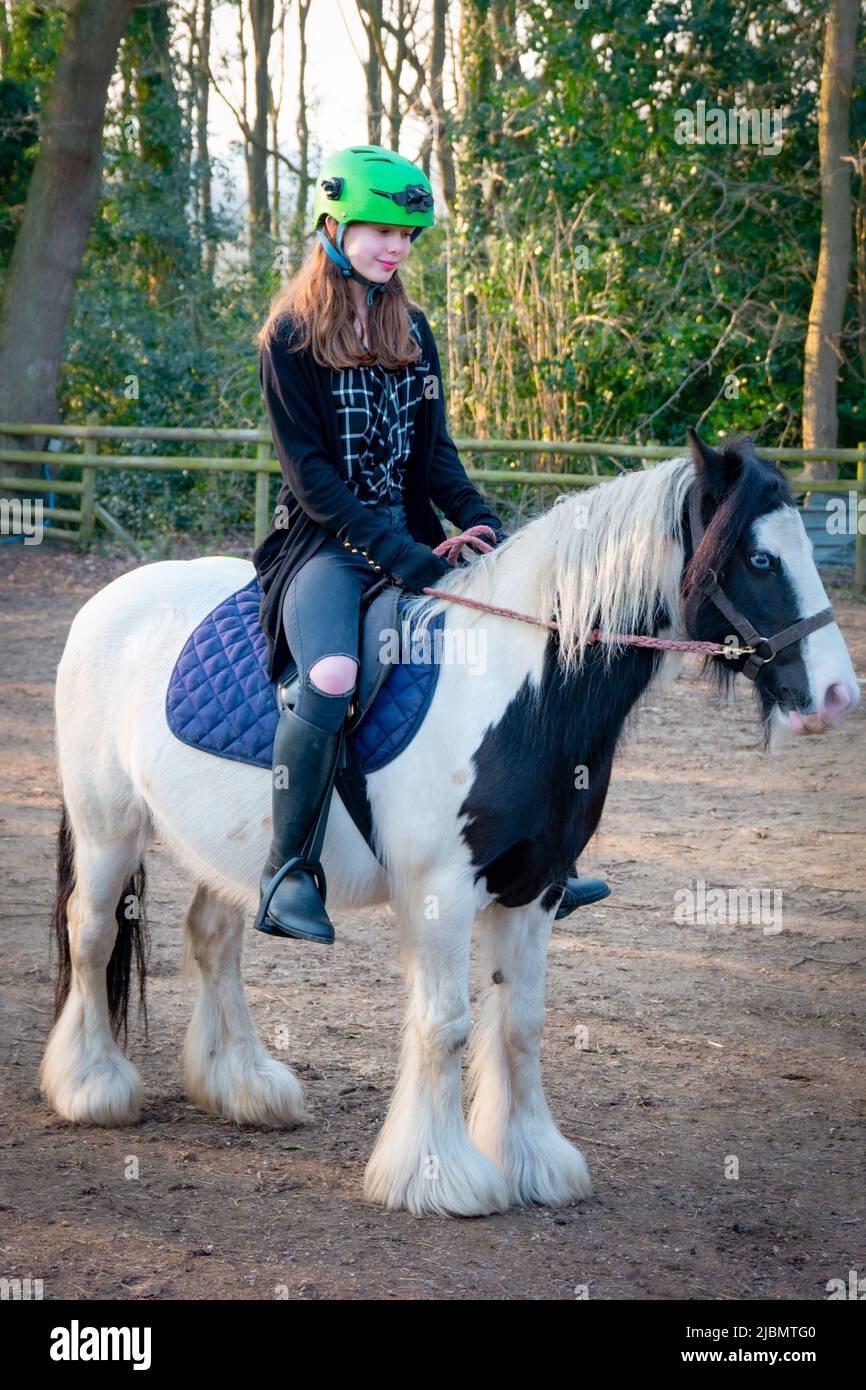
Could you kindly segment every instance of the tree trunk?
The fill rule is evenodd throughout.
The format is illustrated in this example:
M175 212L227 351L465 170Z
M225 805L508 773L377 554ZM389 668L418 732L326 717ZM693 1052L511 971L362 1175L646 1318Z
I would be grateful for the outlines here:
M858 178L854 220L855 242L854 258L855 266L855 290L861 365L861 371L866 379L866 138L859 145L856 164Z
M296 216L296 229L299 240L298 250L301 251L306 230L306 212L308 188L310 179L309 170L309 130L306 107L306 75L307 49L306 26L311 0L299 0L298 9L298 36L299 48L298 71L298 111L296 127L299 158L299 173L297 189Z
M398 0L394 25L396 48L393 66L388 72L389 83L388 132L387 147L396 152L399 148L402 124L402 111L400 97L400 80L407 53L406 18L405 0Z
M383 109L381 87L381 63L378 39L382 30L382 0L357 0L359 14L367 35L368 49L364 67L366 91L367 125L367 144L382 145Z
M496 105L494 56L489 22L490 14L488 0L463 0L460 32L457 123L459 156L455 199L458 229L457 243L463 292L465 348L469 359L476 353L479 304L474 282L484 274L485 238L489 233L493 208L489 201L490 187L491 138L489 124Z
M0 68L4 65L8 58L9 48L9 25L6 4L6 0L0 0Z
M247 61L248 55L245 36L245 14L242 0L238 7L238 63L241 81L241 97L240 108L236 115L242 133L244 144L244 157L247 176L248 202L248 223L251 219L253 193L252 134L248 121L249 103L247 72ZM250 235L250 247L253 243L253 239Z
M214 275L216 246L211 232L212 192L208 134L209 95L210 91L209 71L212 18L212 0L204 0L198 35L196 72L196 143L197 177L199 193L200 223L205 273L211 282Z
M134 7L134 0L75 0L71 7L42 125L41 145L5 283L0 318L0 420L54 423L58 418L57 396L63 335L101 184L102 133L109 81L115 66L119 44ZM7 447L40 447L42 438L6 440Z
M818 111L818 126L822 199L821 241L805 348L803 416L803 441L806 448L835 447L837 440L837 375L842 361L840 344L850 267L852 239L852 213L850 191L849 119L859 0L829 0ZM823 459L806 465L805 475L817 479L838 477L838 466Z
M429 86L434 150L443 192L443 200L449 214L453 219L456 187L453 146L450 130L446 122L443 93L443 73L445 61L447 0L433 0L433 6Z
M274 0L250 0L249 8L254 44L255 76L255 106L252 147L250 157L250 227L252 248L254 253L258 237L268 232L270 215L268 185L268 121L271 98L268 66L274 16Z
M144 200L161 209L158 225L137 232L135 255L143 273L149 302L155 306L174 297L188 264L190 232L186 212L190 185L189 142L172 67L172 21L168 0L139 0L124 39L121 67L131 75L128 90L132 97L139 156L138 185Z

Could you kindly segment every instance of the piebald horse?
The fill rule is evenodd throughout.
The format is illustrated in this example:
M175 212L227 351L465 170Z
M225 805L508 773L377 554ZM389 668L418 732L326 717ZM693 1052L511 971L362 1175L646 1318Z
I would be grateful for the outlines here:
M485 662L444 661L423 725L398 757L367 777L380 864L334 793L322 854L331 911L389 903L397 919L408 995L396 1089L365 1171L364 1192L371 1201L421 1214L480 1215L531 1202L556 1206L591 1195L591 1182L582 1154L557 1128L543 1091L540 1060L547 944L566 877L598 824L623 723L664 667L669 674L683 658L614 641L591 641L593 631L737 642L728 618L701 593L709 575L759 634L775 634L828 608L801 519L782 473L741 438L714 452L690 433L691 453L559 499L495 549L441 579L442 590L556 623L556 630L421 594L408 603L419 629L444 608L446 633L484 638ZM145 933L140 912L147 845L157 835L198 884L184 923L186 961L196 963L200 989L181 1055L187 1093L201 1107L239 1123L290 1126L308 1118L299 1080L259 1042L246 1004L241 973L245 913L253 913L270 836L270 772L208 755L175 739L164 713L166 690L177 655L200 619L253 576L249 561L210 557L146 565L113 581L89 600L74 619L56 676L56 741L63 800L53 924L59 948L56 1018L40 1069L44 1095L61 1117L88 1125L128 1125L140 1115L141 1078L119 1045L135 964L143 971ZM838 722L860 697L843 636L831 617L760 665L755 681L765 746L774 727L815 734ZM485 986L470 1040L470 937L476 929ZM705 659L721 683L732 681L747 658L728 654ZM699 544L693 555L689 500L693 486L700 500ZM470 1105L464 1117L460 1064L468 1043Z

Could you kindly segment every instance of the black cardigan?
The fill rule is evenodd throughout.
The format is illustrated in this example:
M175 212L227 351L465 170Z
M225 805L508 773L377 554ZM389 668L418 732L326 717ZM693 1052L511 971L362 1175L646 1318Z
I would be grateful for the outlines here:
M310 351L287 351L286 344L293 330L292 320L283 314L272 337L264 346L259 361L259 375L274 443L283 476L270 531L251 557L264 592L259 618L267 639L270 681L280 678L291 657L281 620L283 597L290 580L330 533L363 550L388 573L403 541L380 510L363 504L347 486L345 461L340 447L337 411L330 384L330 368L318 364ZM404 504L412 537L432 548L445 539L445 532L431 505L431 501L461 530L483 523L501 531L501 523L468 478L447 428L441 370L435 339L422 311L410 310L420 330L423 351L438 382L438 392L422 395L415 418L411 452L406 464Z

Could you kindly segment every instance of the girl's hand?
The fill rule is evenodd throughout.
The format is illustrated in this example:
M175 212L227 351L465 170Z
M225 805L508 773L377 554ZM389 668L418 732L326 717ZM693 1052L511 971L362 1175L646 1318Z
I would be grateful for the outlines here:
M399 552L392 566L392 577L400 584L412 592L419 592L425 587L434 587L437 581L447 573L450 567L445 560L435 555L432 549L424 544L412 541L406 543L405 547Z

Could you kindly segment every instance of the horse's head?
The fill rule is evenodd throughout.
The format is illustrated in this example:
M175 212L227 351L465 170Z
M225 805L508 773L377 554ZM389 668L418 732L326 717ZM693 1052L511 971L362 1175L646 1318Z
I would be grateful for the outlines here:
M788 628L821 614L830 604L815 564L803 523L784 476L773 462L758 457L750 439L732 440L721 453L703 444L692 429L688 437L695 466L695 481L685 508L686 561L681 590L689 637L724 643L734 637L739 645L757 645L753 629L766 640L782 634L783 646L761 644L750 665L748 656L712 658L721 679L743 669L754 678L762 703L768 735L772 719L800 733L820 733L840 722L861 696L846 644L834 620L786 634Z

